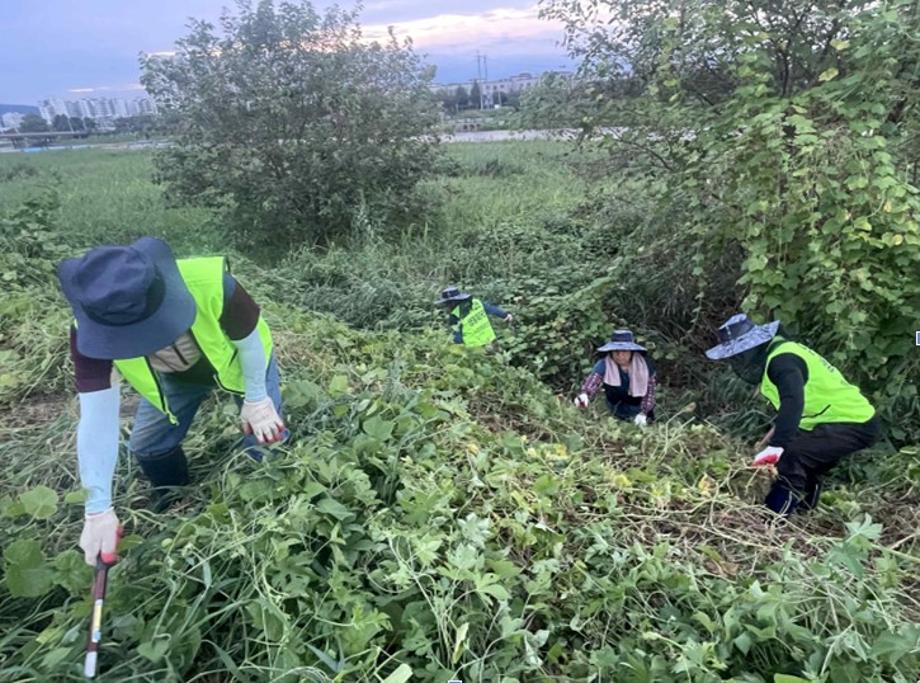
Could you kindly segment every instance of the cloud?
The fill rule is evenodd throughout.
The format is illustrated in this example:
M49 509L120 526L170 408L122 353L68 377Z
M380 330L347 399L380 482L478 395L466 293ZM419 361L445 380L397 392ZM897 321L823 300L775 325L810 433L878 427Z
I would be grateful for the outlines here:
M67 90L68 93L84 95L101 92L114 92L121 93L139 91L143 91L144 87L138 82L121 85L106 85L90 87L71 88Z
M540 19L538 5L525 8L502 7L475 14L442 14L429 17L385 24L372 24L364 27L364 34L367 38L383 41L387 39L388 28L392 26L398 38L410 37L417 48L436 50L440 53L458 51L466 52L487 46L492 50L519 49L524 43L530 51L537 47L553 53L559 53L558 42L562 37L562 23Z

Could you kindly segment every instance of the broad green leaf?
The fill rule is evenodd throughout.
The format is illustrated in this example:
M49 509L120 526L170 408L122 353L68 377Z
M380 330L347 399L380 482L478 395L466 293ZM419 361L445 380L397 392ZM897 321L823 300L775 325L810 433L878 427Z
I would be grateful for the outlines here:
M76 550L67 550L56 556L53 561L54 569L54 582L68 590L72 595L79 595L85 593L91 584L93 577L93 570L86 563L81 553Z
M20 539L11 543L4 552L4 558L6 566L6 574L5 579L11 594L17 597L38 597L48 592L52 587L54 575L50 567L46 565L45 558L40 545L37 541L30 539Z
M344 375L335 375L330 382L328 391L331 396L336 398L346 395L349 389L348 378Z
M355 515L344 505L333 498L326 497L317 502L317 509L325 514L328 514L340 520L345 520Z
M839 71L837 68L829 68L821 73L819 77L819 81L824 82L829 81L833 79L838 75Z
M797 676L784 674L774 674L774 683L812 683L807 679L801 678Z
M20 500L26 513L37 519L47 519L54 515L57 510L58 496L56 492L45 485L40 485L20 495Z
M366 434L382 442L387 440L392 434L394 427L394 423L383 419L376 415L364 421L363 425L363 429Z

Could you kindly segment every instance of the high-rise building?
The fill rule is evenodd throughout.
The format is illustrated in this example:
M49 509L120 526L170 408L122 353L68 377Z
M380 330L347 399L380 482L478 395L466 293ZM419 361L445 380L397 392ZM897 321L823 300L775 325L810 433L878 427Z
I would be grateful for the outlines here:
M39 103L40 115L50 124L58 114L62 114L72 117L89 118L102 123L108 123L117 118L134 116L142 114L157 114L156 102L147 97L137 97L132 99L118 98L82 98L78 100L63 100L59 98L50 98L43 100Z

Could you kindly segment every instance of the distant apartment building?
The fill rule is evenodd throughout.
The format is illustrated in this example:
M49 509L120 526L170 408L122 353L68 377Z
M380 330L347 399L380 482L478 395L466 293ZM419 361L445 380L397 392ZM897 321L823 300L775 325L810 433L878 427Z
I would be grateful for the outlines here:
M145 114L154 114L158 112L154 101L147 97L139 97L130 99L122 98L101 98L82 98L78 100L63 100L59 98L50 98L43 100L39 103L40 115L50 124L58 114L70 117L87 118L92 119L101 124L111 123L114 119L123 118Z

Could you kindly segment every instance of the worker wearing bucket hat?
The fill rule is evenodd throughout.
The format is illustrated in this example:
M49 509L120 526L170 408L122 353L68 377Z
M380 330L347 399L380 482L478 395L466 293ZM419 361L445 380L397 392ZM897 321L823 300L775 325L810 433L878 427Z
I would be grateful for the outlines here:
M585 408L595 393L603 386L608 407L611 413L619 419L632 422L643 428L649 421L653 421L656 401L657 376L654 364L648 356L646 349L637 343L631 330L615 330L609 341L596 350L602 356L595 364L581 387L581 391L574 401L576 407Z
M124 378L141 396L128 446L153 486L156 508L166 507L174 488L188 483L187 460L181 444L202 401L216 386L231 392L239 403L245 445L250 456L260 459L259 445L284 440L288 435L281 418L279 371L272 354L272 336L254 301L230 273L222 257L175 259L167 243L147 236L128 246L104 246L58 264L59 282L75 314L70 342L80 406L77 446L81 483L88 493L85 523L80 542L89 565L101 554L104 561L114 561L118 521L112 506L111 490L118 449L119 425L119 378Z
M705 352L711 360L728 360L735 372L747 382L759 385L761 394L778 410L773 427L762 441L752 463L756 466L776 465L778 476L765 501L765 505L776 513L785 515L814 508L819 501L822 477L845 456L871 446L879 436L879 422L873 407L856 386L848 383L839 371L813 350L781 336L779 321L757 326L745 314L736 314L718 329L719 344Z
M449 286L442 290L440 297L433 303L438 306L451 307L448 322L453 331L453 342L469 347L481 347L489 345L497 338L489 317L492 316L500 319L507 323L512 322L513 318L511 314L498 307L474 297L454 286Z

